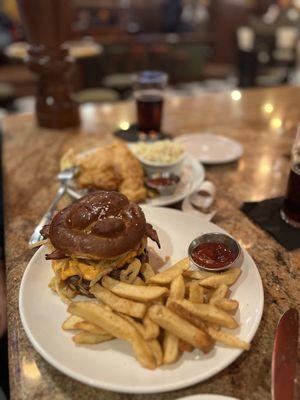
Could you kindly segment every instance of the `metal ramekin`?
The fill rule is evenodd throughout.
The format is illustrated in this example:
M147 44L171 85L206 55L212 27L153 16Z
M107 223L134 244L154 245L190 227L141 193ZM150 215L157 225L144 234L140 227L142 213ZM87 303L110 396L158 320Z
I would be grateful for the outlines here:
M220 233L208 233L195 238L190 244L188 250L188 255L191 263L198 268L201 269L212 272L217 272L224 271L234 266L236 266L240 263L242 251L240 246L238 242L234 239L226 234ZM206 266L200 265L195 262L192 257L192 252L198 245L204 243L222 243L228 246L231 250L235 256L235 258L232 262L228 264L223 267L217 268L210 268Z
M151 175L147 178L146 179L146 185L151 189L153 189L157 191L160 195L164 196L173 195L175 191L178 184L181 178L177 175L169 172L163 172L161 173L156 173ZM158 178L164 178L171 179L175 182L174 183L169 185L160 185L152 184L149 180Z

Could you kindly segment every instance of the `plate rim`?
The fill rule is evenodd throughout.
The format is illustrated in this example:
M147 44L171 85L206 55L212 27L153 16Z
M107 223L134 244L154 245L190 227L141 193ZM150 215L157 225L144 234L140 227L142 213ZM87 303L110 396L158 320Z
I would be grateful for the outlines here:
M182 134L175 138L176 141L177 139L180 143L180 139L185 138L191 138L194 136L212 136L218 139L220 139L224 140L224 139L229 142L234 143L237 149L237 154L234 156L228 157L225 159L218 161L214 161L205 159L198 156L192 156L194 157L201 163L208 165L214 165L230 163L239 159L243 156L244 152L244 147L241 143L234 139L233 138L222 135L217 134L210 132L204 132L202 133L198 131L197 132L191 133ZM188 151L187 154L189 154Z
M237 398L225 395L216 394L208 393L202 393L200 394L196 394L178 398L177 400L219 400L238 400Z
M114 392L133 394L139 394L162 393L182 389L204 381L214 376L232 364L245 351L241 349L231 349L236 352L231 356L225 364L214 367L213 372L211 371L202 374L201 378L197 375L185 380L170 383L154 388L150 385L140 386L136 387L132 385L125 388L123 384L112 384L86 377L79 373L74 371L67 366L61 364L46 351L42 347L32 334L25 318L24 307L23 303L26 278L35 260L46 247L42 246L34 254L29 261L23 274L20 286L18 302L20 318L27 337L34 348L49 364L65 375L90 386ZM250 343L256 333L261 322L264 308L264 292L262 280L256 263L246 249L242 247L243 251L247 254L254 264L260 293L262 298L260 308L256 315L257 317L255 328L249 338ZM177 214L177 213L184 214L179 210L161 207L156 207L144 205L143 207L156 210L158 209ZM207 222L223 232L228 233L218 226L209 221Z

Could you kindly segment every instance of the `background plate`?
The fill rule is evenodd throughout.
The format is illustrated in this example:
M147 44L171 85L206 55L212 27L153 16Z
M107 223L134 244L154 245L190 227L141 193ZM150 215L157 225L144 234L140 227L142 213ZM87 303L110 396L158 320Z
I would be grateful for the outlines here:
M186 387L209 378L228 366L243 352L238 349L234 349L218 344L213 351L206 355L196 350L191 353L187 353L175 364L156 369L152 371L142 368L134 358L129 345L123 341L117 340L96 345L82 346L75 346L71 339L72 333L63 331L61 325L68 315L66 311L66 305L48 288L48 284L53 274L50 262L44 259L45 248L40 248L29 262L21 283L19 299L20 316L27 335L35 349L52 365L63 373L84 383L97 387L118 392L137 393L163 392ZM163 248L156 252L163 257L167 255L171 256L169 264L187 255L187 249L190 241L200 234L211 232L224 232L222 229L193 215L170 209L149 207L143 207L148 222L155 225ZM250 342L260 323L264 302L262 282L254 261L244 249L243 271L238 281L232 288L232 297L240 302L240 311L237 317L242 325L236 331L239 337Z
M179 136L176 140L184 145L187 152L197 158L201 162L205 164L215 164L226 163L234 161L238 159L242 156L243 152L243 146L238 142L234 140L224 136L217 135L210 133L194 134L190 134Z
M180 177L180 181L178 185L174 194L169 196L158 196L152 199L148 199L145 201L147 205L154 206L165 206L173 204L181 201L199 188L200 184L204 181L205 173L204 167L193 155L187 154L183 162L182 169ZM82 195L81 191L76 186L76 180L72 181L70 186L73 190L68 192L69 195L75 199L79 199ZM96 150L97 149L92 149L81 154L82 158L87 154Z

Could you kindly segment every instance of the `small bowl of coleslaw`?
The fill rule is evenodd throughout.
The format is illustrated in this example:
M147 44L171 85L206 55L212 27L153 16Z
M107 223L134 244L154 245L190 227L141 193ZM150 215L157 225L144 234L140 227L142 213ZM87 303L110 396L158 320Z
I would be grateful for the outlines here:
M181 176L180 175L181 171L183 162L186 154L185 155L184 149L180 143L174 141L168 140L162 140L154 142L142 142L130 145L130 149L133 153L139 160L143 166L145 172L147 176L167 172Z

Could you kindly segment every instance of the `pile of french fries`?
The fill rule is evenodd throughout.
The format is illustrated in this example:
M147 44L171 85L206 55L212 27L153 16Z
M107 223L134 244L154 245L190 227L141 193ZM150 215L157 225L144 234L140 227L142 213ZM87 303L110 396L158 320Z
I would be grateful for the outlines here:
M230 333L222 331L223 327L230 329L238 328L238 324L234 317L239 307L238 301L229 298L231 292L229 287L236 282L241 272L241 268L232 268L222 273L215 273L199 270L189 270L189 258L181 260L167 270L156 274L150 264L137 262L132 263L121 272L119 281L107 275L89 290L95 296L95 300L71 302L68 307L69 316L62 326L63 330L79 330L72 338L76 344L95 344L118 338L130 343L136 358L144 368L154 369L164 364L170 364L176 362L183 353L198 349L205 353L209 352L214 346L217 341L232 347L248 350L251 346Z

